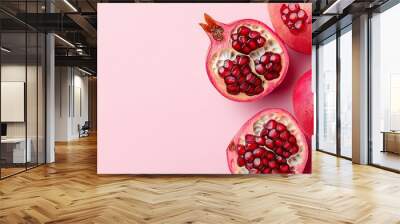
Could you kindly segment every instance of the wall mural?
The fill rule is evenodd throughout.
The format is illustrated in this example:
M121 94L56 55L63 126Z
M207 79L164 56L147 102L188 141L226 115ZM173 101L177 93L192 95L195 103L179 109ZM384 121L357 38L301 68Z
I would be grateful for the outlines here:
M294 174L311 173L311 138L313 134L314 111L311 75L311 3L209 4L187 4L99 4L99 67L98 82L99 96L98 121L99 147L98 172L102 174L118 173L143 174ZM125 25L134 28L126 33ZM123 36L122 40L116 41L113 37Z

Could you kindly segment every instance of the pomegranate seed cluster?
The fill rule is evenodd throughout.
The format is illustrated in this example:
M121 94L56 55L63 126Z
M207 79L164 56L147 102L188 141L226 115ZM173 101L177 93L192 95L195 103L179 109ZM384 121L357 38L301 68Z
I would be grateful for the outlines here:
M249 96L257 95L264 91L261 78L260 78L252 72L249 64L250 62L250 57L243 55L237 55L234 61L229 59L224 61L224 65L218 68L218 73L222 79L223 78L226 85L226 90L229 94L236 95L242 92Z
M291 32L295 33L300 31L303 30L306 25L306 23L308 16L306 12L302 9L301 9L299 4L297 3L291 3L289 4L282 4L280 11L282 20L289 29Z
M260 33L256 31L254 31L249 28L245 26L241 26L237 29L237 33L235 33L231 34L232 44L232 48L239 52L243 54L248 54L252 51L258 48L263 47L266 41L266 39L260 35Z
M245 167L251 174L262 173L266 174L271 173L291 173L290 167L287 162L287 158L295 154L299 151L296 138L289 132L284 124L271 119L263 126L263 130L261 131L259 136L249 134L245 135L245 145L238 144L236 147L238 155L237 163L239 167Z
M263 75L266 80L272 80L278 78L282 69L281 60L281 55L270 52L266 52L265 54L260 57L260 59L255 61L256 66L255 67L256 72L261 75Z

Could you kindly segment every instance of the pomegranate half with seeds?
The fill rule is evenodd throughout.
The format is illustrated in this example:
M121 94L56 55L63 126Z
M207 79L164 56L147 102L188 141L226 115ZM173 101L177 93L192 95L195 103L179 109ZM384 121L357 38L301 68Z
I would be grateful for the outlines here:
M273 26L275 30L289 47L301 53L307 54L311 54L312 48L312 24L311 3L272 3L268 5L269 13Z
M226 24L217 21L206 14L204 14L206 23L199 23L211 40L206 61L206 69L210 80L217 90L224 96L229 99L240 102L253 101L263 97L272 92L284 79L288 69L289 59L286 47L278 36L266 25L256 20L249 19L245 19Z
M305 167L307 163L309 150L306 138L294 117L284 110L280 109L267 109L258 113L245 123L230 143L227 149L227 155L229 170L234 174L262 174L279 173L288 174L303 173Z

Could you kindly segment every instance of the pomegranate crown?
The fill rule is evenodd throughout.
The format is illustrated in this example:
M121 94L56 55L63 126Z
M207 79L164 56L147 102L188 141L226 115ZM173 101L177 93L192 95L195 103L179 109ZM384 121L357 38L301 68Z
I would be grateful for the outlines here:
M216 21L210 16L208 14L204 13L204 18L206 23L199 23L203 30L209 34L211 34L212 38L218 41L222 41L224 38L223 33L224 31L222 27L218 25Z

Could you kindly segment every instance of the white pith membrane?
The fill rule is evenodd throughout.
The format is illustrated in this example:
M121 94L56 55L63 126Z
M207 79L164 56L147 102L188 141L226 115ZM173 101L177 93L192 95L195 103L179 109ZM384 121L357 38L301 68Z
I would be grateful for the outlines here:
M286 66L286 62L284 57L282 48L279 44L267 30L263 29L260 25L254 24L242 23L237 26L231 33L236 33L238 28L241 26L245 26L249 28L254 31L258 31L262 37L266 39L264 46L252 51L251 53L247 55L251 59L249 65L253 74L262 79L262 85L264 88L264 92L269 91L270 87L275 85L270 84L275 84L281 80L282 72ZM269 81L265 79L263 75L259 75L255 70L255 60L259 60L260 58L265 52L270 52L281 55L281 61L282 69L278 78ZM229 35L230 40L229 41L228 47L215 52L211 57L211 66L212 74L217 85L222 86L221 90L228 95L233 95L226 91L226 85L223 78L222 79L218 73L218 68L224 65L224 61L228 59L234 61L237 55L246 55L241 53L237 51L232 48L232 40ZM253 96L249 96L241 91L236 97L243 98L249 98L256 97L262 93Z
M296 143L299 149L297 153L292 155L286 159L288 164L291 169L295 166L299 165L303 162L303 158L300 156L304 150L308 147L306 142L303 142L303 134L290 118L286 116L282 116L282 113L274 112L261 116L257 121L253 123L252 127L248 128L240 138L238 144L246 145L245 138L245 134L252 134L260 137L260 132L264 129L264 125L270 120L274 120L285 125L287 129L296 139ZM244 167L237 166L237 170L238 174L247 174L250 172ZM272 150L265 146L258 146L274 153L276 153Z

